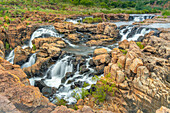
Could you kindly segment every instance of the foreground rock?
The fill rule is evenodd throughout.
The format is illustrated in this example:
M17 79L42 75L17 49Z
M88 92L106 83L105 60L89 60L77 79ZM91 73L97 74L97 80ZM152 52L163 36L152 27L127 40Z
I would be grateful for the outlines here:
M7 61L1 58L0 59L0 95L7 97L7 98L4 98L4 106L6 102L11 104L11 107L6 106L6 108L3 107L2 109L6 111L3 112L6 112L12 110L16 111L17 113L18 111L25 112L32 112L39 111L43 109L48 109L52 111L55 107L55 105L51 104L48 99L41 94L38 88L34 87L29 85L29 80L28 80L26 75L20 68L20 66L11 64ZM8 100L6 99L8 98ZM2 103L2 100L1 101ZM17 109L19 110L16 110Z
M112 50L111 54L112 54L111 62L105 67L104 71L104 75L106 76L110 74L112 79L113 78L114 78L118 88L119 88L119 93L116 93L116 96L111 98L116 98L117 102L116 102L118 106L118 102L119 103L123 109L112 109L112 111L131 112L140 112L138 111L149 113L154 112L162 106L169 107L169 103L170 104L168 99L170 90L168 86L169 86L169 79L170 71L169 66L170 64L168 55L170 51L169 50L169 46L170 42L169 40L169 36L164 34L160 34L160 37L152 36L146 37L147 35L146 34L144 41L143 39L143 44L145 44L145 48L143 50L138 47L135 42L131 41L132 42L124 41L119 43L120 50L116 48ZM132 107L126 107L130 105ZM125 98L123 99L123 101L121 97ZM128 105L124 107L123 108L124 105ZM124 49L123 51L120 49ZM166 38L162 38L165 37L166 35Z

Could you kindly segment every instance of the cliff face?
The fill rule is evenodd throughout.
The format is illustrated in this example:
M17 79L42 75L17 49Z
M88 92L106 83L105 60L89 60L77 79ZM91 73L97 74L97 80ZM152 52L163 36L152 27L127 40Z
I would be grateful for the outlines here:
M124 100L124 105L122 101L120 104L121 107L126 109L128 113L129 112L134 112L141 111L147 113L155 112L156 110L162 106L165 106L169 108L170 103L169 99L170 95L170 87L169 89L170 83L170 78L169 80L170 74L170 61L169 57L170 53L170 40L169 29L168 31L164 31L157 36L159 37L151 35L154 33L147 34L141 44L133 42L133 41L129 42L125 40L119 43L119 48L123 49L128 52L126 53L128 54L124 54L118 49L113 49L111 53L112 55L111 62L105 67L104 71L104 75L106 76L110 73L111 73L111 77L115 78L115 81L119 89L119 93L117 93L118 100L120 101ZM140 48L143 44L145 48Z
M19 111L24 112L29 112L40 111L41 109L48 110L49 112L53 110L55 107L56 106L51 103L50 103L48 99L42 95L37 87L31 86L29 84L29 79L28 81L27 76L20 68L20 66L11 64L7 61L0 57L0 97L4 99L5 100L1 102L10 103L9 105L5 107L1 106L1 111L5 111L6 112L16 108L16 113L19 109ZM3 98L4 95L7 98ZM9 107L11 103L12 104L11 107Z

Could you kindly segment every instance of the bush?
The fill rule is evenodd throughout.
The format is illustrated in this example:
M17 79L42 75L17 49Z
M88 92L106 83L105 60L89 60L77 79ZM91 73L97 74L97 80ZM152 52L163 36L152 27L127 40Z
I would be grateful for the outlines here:
M143 49L144 47L144 45L140 42L136 42L136 44L140 47L138 48Z
M164 10L162 13L163 16L170 16L170 10Z
M2 23L4 22L0 20L0 25L4 24Z
M80 3L81 4L87 6L93 6L94 4L94 2L90 0L81 0Z
M109 78L111 77L111 73L107 74L109 75L106 75L105 79L100 79L101 83L100 81L100 84L98 83L94 86L96 90L93 92L91 92L93 97L96 99L96 103L97 101L102 102L107 99L106 98L106 97L109 92L110 95L111 93L113 97L116 90L117 90L116 86L113 82L114 78Z
M81 93L76 93L75 90L72 94L72 95L76 100L83 99L86 97L88 97L86 96L90 94L88 91L88 90L82 88L80 92Z
M60 98L56 97L57 102L54 104L58 106L64 105L65 106L67 102L63 99L58 99Z
M121 53L122 51L125 56L127 54L127 50L120 49Z
M5 47L7 51L10 47L9 43L7 42L6 41L5 46Z
M96 23L104 21L101 19L103 18L98 17L94 18L88 17L84 19L83 20L84 23L90 23L88 24L92 23Z
M36 48L35 44L33 44L33 45L33 49L35 52Z

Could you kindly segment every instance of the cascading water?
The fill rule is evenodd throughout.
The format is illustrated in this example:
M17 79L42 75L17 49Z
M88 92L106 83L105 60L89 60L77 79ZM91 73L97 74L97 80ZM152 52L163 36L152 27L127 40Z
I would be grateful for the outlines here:
M129 19L129 21L113 22L118 26L116 27L120 27L122 25L131 25L135 22L145 21L143 20L147 19L151 19L155 16L157 15L151 14L130 14Z
M22 68L24 68L32 66L34 63L35 65L36 59L36 53L35 53L30 56L32 57L30 57L28 62L24 63L21 67Z
M120 30L120 32L119 32L122 37L121 40L122 41L126 39L129 41L133 40L134 41L138 40L139 37L143 36L153 30L156 31L156 29L152 28L142 27L138 27L134 25L129 25L131 26L126 26L126 27Z
M59 32L58 34L55 28L53 27L55 26L43 26L38 29L33 33L29 42L29 47L32 48L33 47L32 42L32 40L36 39L34 38L38 38L53 37L60 37L64 36L59 34Z
M38 77L32 78L30 79L32 86L36 80L41 80L43 79L43 81L48 87L53 87L57 88L57 92L55 93L54 97L62 98L68 102L68 104L71 104L76 102L76 99L72 97L73 92L80 93L81 91L82 86L80 86L74 89L75 88L71 88L77 83L79 83L83 85L84 83L85 82L89 84L90 85L86 87L83 89L88 89L92 86L91 85L96 83L97 82L93 80L92 77L89 77L89 74L95 71L93 69L89 67L89 61L91 58L86 59L86 66L89 70L90 71L82 74L81 75L79 70L81 70L79 66L81 65L77 64L76 70L74 70L73 63L72 64L73 58L73 56L65 56L65 57L59 60L49 68L42 78L42 79L41 79ZM71 76L67 76L68 71L69 72L71 73L73 72L75 73ZM54 101L57 101L55 100L51 99ZM68 79L65 79L66 78Z
M129 21L136 21L134 22L144 21L146 19L151 19L156 15L152 14L130 14L129 19Z

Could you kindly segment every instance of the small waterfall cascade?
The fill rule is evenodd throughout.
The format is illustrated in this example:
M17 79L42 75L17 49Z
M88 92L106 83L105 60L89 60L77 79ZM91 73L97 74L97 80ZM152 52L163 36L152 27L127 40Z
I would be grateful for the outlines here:
M32 66L34 63L35 65L36 59L36 53L35 53L30 56L32 57L30 57L28 62L24 63L21 67L22 68L24 68Z
M30 80L32 85L34 84L36 80L41 80L49 87L53 87L57 88L57 91L55 95L53 96L60 98L60 99L62 98L68 102L68 104L71 104L76 102L76 99L72 97L73 92L80 93L84 83L86 83L85 82L89 84L89 86L83 88L86 89L90 89L91 85L96 83L97 82L93 80L92 75L90 78L89 74L94 72L94 70L93 69L89 67L89 61L91 58L86 59L86 66L89 70L90 71L82 74L81 75L79 70L81 70L80 68L80 64L77 64L76 70L73 65L73 56L65 56L65 57L59 60L54 64L50 67L49 68L42 78L40 79L40 77L31 78ZM79 84L80 85L76 87L78 88L72 88L77 84ZM66 74L70 72L71 74L72 72L75 74L69 75Z
M13 64L14 62L15 53L14 55L14 49L13 49L6 58L6 60ZM29 46L26 45L23 45L22 48L24 49Z
M6 60L13 64L14 60L14 55L15 57L14 52L14 50L12 50L8 56L7 58L6 56Z
M151 19L156 15L152 14L130 14L129 19L129 21L136 21L134 22L144 21L146 19Z
M66 19L66 22L72 22L74 24L78 24L76 23L82 22L83 18L81 17L79 17L75 19L68 19L70 18Z
M54 87L58 88L61 83L61 79L64 77L67 72L72 72L73 70L73 65L71 61L71 60L68 59L72 57L71 56L67 56L62 59L57 61L49 71L48 69L46 75L47 73L49 77L50 76L51 79L47 79L44 81L47 86ZM58 82L55 82L56 81Z
M119 32L122 37L121 40L122 41L126 39L129 41L134 40L132 41L136 41L140 38L139 37L143 36L153 30L156 31L156 29L152 28L142 27L138 27L134 25L129 25L131 26L127 26L120 30Z
M33 47L32 42L32 40L36 39L34 38L39 38L52 37L61 37L63 36L58 33L57 32L54 26L47 26L43 27L43 26L38 29L33 33L29 42L29 47L32 48Z
M28 45L23 45L22 47L24 50L27 46L28 47L32 48L33 47L32 43L32 39L33 40L36 38L54 37L62 37L64 36L58 33L57 32L54 26L43 26L39 28L32 34ZM8 56L7 58L6 56L6 60L13 64L14 56L15 56L14 51L13 49ZM70 43L68 40L64 39L62 39L72 47L78 47L75 45ZM25 66L29 64L27 62L27 64Z

